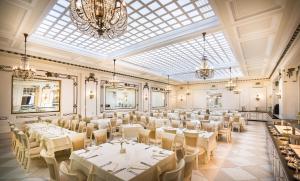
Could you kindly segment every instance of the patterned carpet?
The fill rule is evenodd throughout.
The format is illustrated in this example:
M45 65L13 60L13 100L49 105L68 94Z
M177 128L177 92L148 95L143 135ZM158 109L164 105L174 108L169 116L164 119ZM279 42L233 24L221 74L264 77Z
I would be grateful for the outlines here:
M266 142L265 127L264 123L258 122L250 122L245 131L241 133L234 132L233 135L232 143L228 144L224 141L219 141L217 149L213 158L208 164L203 165L199 165L199 169L193 171L192 181L221 181L250 180L259 180L261 181L274 180L271 171L271 167L268 159L266 147ZM6 133L0 133L0 181L40 181L49 180L49 174L45 162L40 158L34 159L31 164L31 168L29 173L26 173L19 165L10 149L10 135ZM60 162L66 158L61 158Z

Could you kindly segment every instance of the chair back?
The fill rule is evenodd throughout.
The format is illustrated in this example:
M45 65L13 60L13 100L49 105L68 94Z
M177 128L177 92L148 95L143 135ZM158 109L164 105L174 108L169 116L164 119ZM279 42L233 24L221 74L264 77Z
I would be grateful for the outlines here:
M29 150L30 148L28 136L25 134L23 133L25 132L20 131L19 133L18 131L19 138L23 146L26 150Z
M117 126L117 118L111 118L110 120L110 124L111 128L116 128Z
M180 121L178 120L172 120L171 122L171 126L174 128L178 128L180 124Z
M207 113L204 117L204 120L209 120L209 115Z
M53 124L58 126L59 124L59 120L58 119L54 119L50 122Z
M149 139L151 130L147 129L142 129L139 131L138 138L138 142L141 143L147 144L149 143Z
M185 160L184 175L185 180L187 178L191 178L192 174L192 170L196 167L199 151L198 150L193 153L188 155L185 155L183 159Z
M128 124L129 122L130 116L128 114L126 115L125 116L122 120L122 124Z
M291 144L300 145L300 135L289 135L290 141Z
M240 118L239 116L234 116L233 118L233 122L239 122Z
M71 129L72 131L76 131L77 130L78 120L74 120L74 118L71 122Z
M84 130L86 127L86 122L82 121L79 122L78 131L79 133L84 132Z
M83 133L79 133L75 135L74 135L71 137L70 137L72 144L73 151L80 150L80 149L84 149L85 147L85 134Z
M62 161L60 164L59 168L59 172L61 176L60 176L62 181L77 181L78 179L77 175L76 173L72 173L71 174L70 169L68 165L65 161Z
M188 121L186 123L186 128L189 129L196 129L196 124L192 123L194 122Z
M198 143L198 133L196 133L184 132L184 138L185 136L184 142L184 146L187 147L191 147L196 148Z
M162 132L161 142L161 146L163 149L172 150L173 148L173 147L175 140L175 136L177 135L170 133L164 132L163 134Z
M49 170L50 175L50 179L56 181L60 181L60 177L59 173L58 166L57 162L54 156L54 154L48 154L45 149L42 149L40 153L41 156L45 159L47 166Z
M67 129L70 129L71 125L71 120L65 120L64 123L63 127Z
M177 164L177 168L173 170L166 172L162 175L162 179L160 180L165 181L183 181L184 175L184 169L185 163L184 159L181 159L179 163Z
M95 125L92 123L88 123L86 129L86 136L88 139L92 139L92 137Z
M175 128L163 128L165 132L175 134L177 133L177 129Z
M102 144L107 142L107 129L98 129L100 130L93 131L94 136L96 145Z

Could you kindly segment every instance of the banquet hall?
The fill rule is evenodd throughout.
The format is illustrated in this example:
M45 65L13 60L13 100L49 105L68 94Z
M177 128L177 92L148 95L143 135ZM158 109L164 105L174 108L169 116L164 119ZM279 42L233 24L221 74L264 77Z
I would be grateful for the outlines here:
M0 0L0 181L240 181L244 180L269 181L300 181L300 0Z

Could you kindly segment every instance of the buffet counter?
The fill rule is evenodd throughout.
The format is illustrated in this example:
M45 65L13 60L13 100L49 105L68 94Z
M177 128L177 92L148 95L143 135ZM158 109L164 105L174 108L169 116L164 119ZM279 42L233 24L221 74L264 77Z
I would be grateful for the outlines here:
M266 123L267 127L266 132L267 145L268 149L267 149L273 172L275 181L288 181L299 180L294 178L294 176L296 173L296 169L289 166L288 165L288 161L284 158L288 156L285 153L286 149L290 151L292 155L298 158L296 159L300 159L295 152L293 154L293 150L291 146L289 137L291 134L291 125L287 126L277 125L272 124L275 122L270 122Z

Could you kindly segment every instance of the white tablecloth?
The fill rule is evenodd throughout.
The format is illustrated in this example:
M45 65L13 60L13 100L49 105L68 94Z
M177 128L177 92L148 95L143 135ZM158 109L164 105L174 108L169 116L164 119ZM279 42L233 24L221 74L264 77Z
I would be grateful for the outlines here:
M200 147L205 149L206 153L206 161L210 160L211 153L216 149L217 145L216 137L216 133L212 132L202 131L198 131L199 133L198 144ZM185 130L186 129L174 128L170 128L172 129L176 129L177 131L177 133L176 133L179 138L178 140L184 140L184 135L183 130ZM163 128L158 128L156 129L156 133L158 138L161 138L162 133L164 132L164 128L162 127ZM186 131L188 131L187 129ZM182 143L183 145L183 142Z
M101 128L108 128L110 124L111 118L104 118L106 119L101 119L91 120L90 122L95 124L98 125L99 130ZM117 125L123 124L122 123L122 119L117 119Z
M48 151L54 153L54 152L63 150L70 149L72 148L72 144L69 138L67 137L71 137L79 133L72 131L71 131L52 124L46 123L33 123L31 124L26 124L26 125L29 129L29 131L30 135L40 141L42 145L42 147L44 143Z
M143 127L139 124L122 124L121 126L120 124L120 129L123 137L129 139L136 139L138 136L139 131L143 129Z
M161 171L173 170L176 166L175 153L171 151L166 150L156 147L149 147L149 145L142 144L138 143L130 142L124 146L126 149L126 153L120 155L120 143L106 143L101 145L97 147L91 147L89 152L85 152L85 150L79 150L72 153L70 157L71 161L71 170L80 170L87 174L90 172L98 176L97 177L96 180L118 181L120 180L143 181L153 181L157 180L158 171L157 170L157 166L163 170ZM121 171L117 173L112 173L121 169L126 168ZM143 169L144 170L135 169L131 169L132 167L137 168ZM141 162L147 163L143 165ZM133 171L133 173L127 170Z

